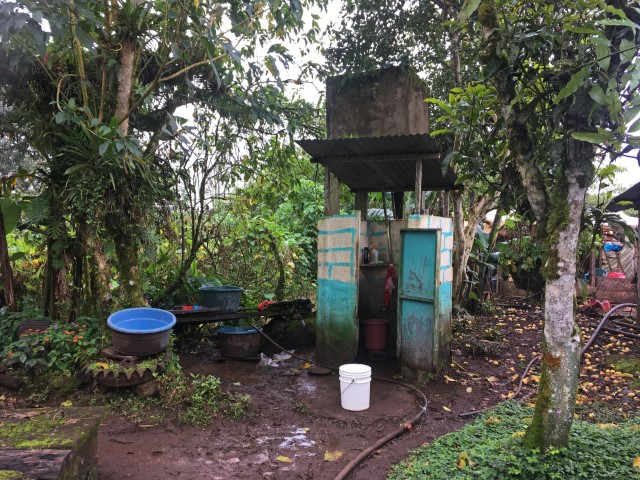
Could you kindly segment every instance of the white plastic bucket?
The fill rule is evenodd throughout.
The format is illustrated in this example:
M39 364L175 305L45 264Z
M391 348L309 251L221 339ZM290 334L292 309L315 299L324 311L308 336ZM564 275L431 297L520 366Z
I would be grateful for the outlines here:
M361 364L346 364L339 367L339 375L341 395L341 405L343 409L353 411L361 411L369 408L370 400L371 367Z

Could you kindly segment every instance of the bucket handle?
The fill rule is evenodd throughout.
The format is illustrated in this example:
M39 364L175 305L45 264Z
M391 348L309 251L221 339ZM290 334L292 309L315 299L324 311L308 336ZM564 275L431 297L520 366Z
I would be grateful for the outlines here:
M355 379L353 378L352 378L350 383L348 384L344 390L341 390L341 395L343 395L349 387L355 383Z

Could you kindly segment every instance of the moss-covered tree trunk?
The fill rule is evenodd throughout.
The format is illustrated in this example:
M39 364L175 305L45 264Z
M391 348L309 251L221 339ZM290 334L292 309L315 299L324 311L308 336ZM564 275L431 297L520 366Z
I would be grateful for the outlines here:
M577 248L581 217L591 164L593 149L591 145L568 138L566 142L566 166L561 174L564 178L559 182L561 186L551 197L551 213L547 227L548 239L548 252L545 270L546 281L544 307L544 338L542 346L542 369L533 421L527 430L524 441L530 447L544 449L553 446L562 446L567 444L573 419L579 374L581 343L580 331L574 320L574 306Z
M46 272L44 280L44 292L42 304L44 314L55 320L59 320L68 312L69 300L69 288L67 278L67 260L68 236L66 222L61 212L62 208L56 188L52 187L48 192L49 214L47 229L47 253ZM57 172L53 170L51 177L54 183L58 178Z
M82 236L84 247L86 254L84 258L85 266L83 270L84 278L83 284L84 292L84 301L86 305L89 305L93 314L103 317L107 315L110 311L110 296L109 292L110 270L110 264L104 251L104 243L95 230L86 225L79 227L79 231L84 231Z
M555 141L554 145L546 144L544 148L550 149L549 160L554 169L541 167L530 120L537 113L538 99L519 97L517 92L523 89L522 65L516 62L500 47L509 40L507 29L502 29L494 0L482 0L478 9L478 18L482 26L485 45L482 56L487 75L495 87L507 131L509 149L516 162L532 210L538 221L538 240L546 243L545 276L544 327L542 370L534 416L525 436L525 444L533 448L545 449L551 446L563 446L567 444L573 418L578 380L581 340L579 330L574 321L574 305L577 246L586 189L592 177L594 152L592 144L578 141L570 135L574 132L586 132L596 130L589 124L595 101L590 97L587 84L580 86L572 96L562 102L553 101L553 120L546 125L555 135L547 137L547 142ZM556 53L561 57L570 55L562 50ZM559 90L551 90L552 99Z
M16 311L17 307L13 279L13 275L10 262L4 224L4 220L2 212L0 210L0 272L2 276L3 284L3 290L4 302L10 311Z
M120 284L120 295L121 307L126 308L145 306L144 293L139 265L140 257L139 259L138 242L134 235L129 235L121 233L114 237L115 245L115 251L118 263L118 268Z

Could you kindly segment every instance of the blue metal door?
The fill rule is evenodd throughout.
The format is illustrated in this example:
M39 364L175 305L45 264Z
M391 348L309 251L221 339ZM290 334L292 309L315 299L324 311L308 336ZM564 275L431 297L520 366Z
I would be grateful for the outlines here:
M440 230L409 229L401 231L402 243L402 255L398 293L400 358L404 376L406 370L413 372L412 376L420 377L422 373L434 371L437 362L434 349L437 336L436 327L438 315L438 293L440 253Z

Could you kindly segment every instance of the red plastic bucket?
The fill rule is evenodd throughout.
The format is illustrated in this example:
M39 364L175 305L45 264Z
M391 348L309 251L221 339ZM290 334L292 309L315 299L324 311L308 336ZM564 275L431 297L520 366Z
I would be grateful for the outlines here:
M381 352L385 351L386 343L388 320L386 319L366 319L361 322L364 328L364 341L365 349L372 352Z

